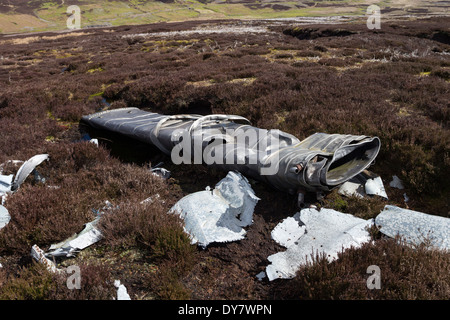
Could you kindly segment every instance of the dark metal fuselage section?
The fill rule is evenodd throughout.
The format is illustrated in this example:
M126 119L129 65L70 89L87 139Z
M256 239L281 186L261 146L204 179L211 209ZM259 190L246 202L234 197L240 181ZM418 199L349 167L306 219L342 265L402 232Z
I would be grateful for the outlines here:
M155 146L163 152L169 155L174 163L202 163L220 168L227 171L236 170L247 176L267 183L283 191L296 192L312 192L329 191L352 178L370 166L378 154L381 144L378 137L337 134L316 133L301 141L293 135L276 129L268 130L255 127L245 118L240 116L215 114L205 116L189 114L181 115L163 115L134 108L122 108L97 113L83 117L81 121L96 129L106 130L124 135Z

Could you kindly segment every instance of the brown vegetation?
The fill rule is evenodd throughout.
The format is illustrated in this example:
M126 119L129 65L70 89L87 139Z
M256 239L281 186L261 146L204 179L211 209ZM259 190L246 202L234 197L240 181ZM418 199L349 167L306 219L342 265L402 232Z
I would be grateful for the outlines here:
M226 174L197 165L174 166L168 158L153 148L118 137L91 132L98 135L100 146L81 141L80 116L101 110L131 106L166 114L187 113L216 113L237 114L248 118L255 126L286 131L302 139L316 132L374 135L381 137L382 148L375 165L369 169L383 177L390 198L388 203L404 206L403 193L408 193L410 209L449 217L448 197L450 189L449 76L450 64L448 38L442 26L449 23L447 18L436 18L431 21L395 21L375 33L362 25L330 26L308 26L309 36L296 27L276 25L263 34L210 34L174 35L167 39L157 35L132 35L180 30L201 26L200 22L164 24L115 28L110 32L100 29L75 37L42 37L26 43L14 42L0 48L0 163L14 159L25 160L38 153L48 153L51 159L37 168L47 181L41 184L31 178L5 203L13 219L0 233L0 299L108 299L113 295L112 280L119 279L127 286L133 298L200 299L449 299L448 275L449 255L439 252L409 249L394 240L381 239L375 229L373 243L342 253L339 260L330 264L318 259L316 264L303 268L295 279L287 281L258 281L254 276L264 269L269 255L282 250L270 237L270 231L282 219L297 211L295 198L252 182L260 201L255 209L254 220L244 240L197 250L183 232L181 221L166 213L181 196L215 185ZM108 199L114 208L101 219L104 240L64 263L82 265L90 289L74 292L64 287L65 283L30 261L29 252L34 243L45 249L81 230L84 224L95 218L94 210L100 210ZM364 200L343 197L333 191L319 204L369 219L377 215L386 202L379 199ZM378 264L386 272L381 292L368 291L365 285L367 265ZM167 182L153 176L148 167L161 161L173 174ZM403 179L406 189L401 191L388 187L393 174ZM7 165L3 174L14 173L17 167ZM156 200L141 205L142 200L157 195ZM230 23L213 21L209 25Z

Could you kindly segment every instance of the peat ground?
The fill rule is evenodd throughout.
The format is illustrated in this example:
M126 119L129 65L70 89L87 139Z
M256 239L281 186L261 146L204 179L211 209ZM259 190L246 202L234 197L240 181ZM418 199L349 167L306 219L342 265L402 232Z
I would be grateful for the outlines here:
M448 299L450 295L450 254L422 247L414 249L402 245L400 240L386 239L373 229L373 243L342 253L339 260L329 264L320 256L313 265L302 268L295 279L282 281L257 280L256 275L268 265L267 256L284 249L271 240L270 233L277 223L298 211L295 197L272 189L264 184L251 181L256 194L261 200L256 207L253 221L243 241L209 246L205 251L191 245L176 218L165 213L183 196L215 184L227 174L199 165L175 166L156 149L119 137L91 132L100 141L100 146L81 140L85 129L79 126L80 117L97 111L125 107L137 107L165 114L190 113L221 113L242 115L258 127L281 129L302 139L316 132L359 134L381 137L382 147L376 163L369 169L382 177L390 200L346 198L333 191L315 205L336 209L367 219L375 217L387 203L449 218L450 133L449 128L450 74L450 18L396 20L384 23L381 30L368 30L365 24L301 25L263 21L221 21L169 23L84 30L61 34L53 33L0 37L0 163L4 163L3 174L15 173L17 169L8 160L25 160L38 153L48 153L51 159L38 167L39 173L46 178L45 184L30 177L4 204L13 218L0 232L0 299L109 299L115 295L113 279L121 279L133 299ZM82 290L68 290L64 277L53 275L31 261L30 250L35 243L43 249L72 235L95 217L93 210L101 209L107 199L117 208L105 215L101 227L105 238L71 259L60 261L61 266L80 265L82 273ZM383 280L382 290L368 290L366 269L370 265L381 266ZM147 168L162 161L173 174L167 181L153 176ZM399 176L405 184L405 191L388 187L393 175ZM140 201L157 194L159 199L142 205ZM406 204L402 193L410 198Z

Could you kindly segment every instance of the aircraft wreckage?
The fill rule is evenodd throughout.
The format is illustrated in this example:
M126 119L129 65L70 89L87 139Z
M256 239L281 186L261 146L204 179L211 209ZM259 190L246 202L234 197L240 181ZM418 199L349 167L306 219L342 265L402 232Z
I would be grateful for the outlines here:
M354 177L370 166L378 154L381 144L379 138L360 135L354 135L315 133L303 140L285 132L275 129L268 130L252 126L249 120L241 116L214 114L205 116L192 114L170 115L163 115L134 108L120 108L83 116L82 121L93 128L118 133L153 145L168 155L175 164L190 163L212 165L227 171L237 171L253 179L265 182L280 190L299 195L299 204L303 203L303 197L306 192L320 193L331 190Z

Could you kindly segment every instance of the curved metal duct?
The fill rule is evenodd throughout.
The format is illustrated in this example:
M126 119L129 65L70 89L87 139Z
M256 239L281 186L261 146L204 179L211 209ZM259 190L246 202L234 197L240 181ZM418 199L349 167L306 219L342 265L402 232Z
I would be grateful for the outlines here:
M311 192L327 191L347 181L369 167L379 153L381 143L378 137L319 133L314 134L301 141L294 136L276 129L269 130L253 127L246 118L233 115L212 115L204 116L191 114L167 116L141 110L137 108L122 108L83 116L82 121L95 128L112 131L154 145L171 157L174 163L203 163L221 168L228 171L235 170L255 179L264 181L283 191L296 192L313 191Z

